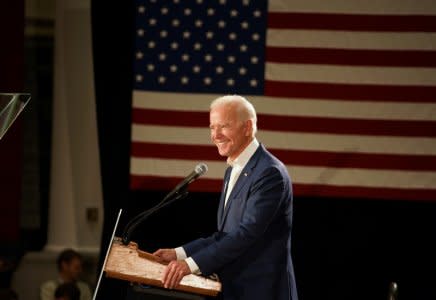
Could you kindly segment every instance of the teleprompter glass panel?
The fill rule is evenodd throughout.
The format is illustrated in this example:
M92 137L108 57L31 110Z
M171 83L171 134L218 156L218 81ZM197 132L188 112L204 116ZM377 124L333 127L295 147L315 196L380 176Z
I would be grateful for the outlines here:
M24 108L30 99L31 98L30 94L20 93L0 93L0 141L4 135L13 123Z

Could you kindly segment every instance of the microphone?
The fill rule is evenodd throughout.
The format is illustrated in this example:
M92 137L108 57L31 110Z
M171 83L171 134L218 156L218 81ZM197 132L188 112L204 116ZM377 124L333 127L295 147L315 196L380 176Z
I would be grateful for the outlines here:
M131 234L136 227L152 214L162 208L179 199L186 197L188 193L186 189L188 185L202 175L207 172L208 168L206 164L200 162L191 173L184 179L169 193L165 196L163 200L159 203L153 207L141 213L135 217L125 226L122 239L123 244L125 245L129 244Z
M194 170L184 179L170 192L171 195L180 191L183 191L188 185L208 171L208 166L204 163L201 163L197 164Z

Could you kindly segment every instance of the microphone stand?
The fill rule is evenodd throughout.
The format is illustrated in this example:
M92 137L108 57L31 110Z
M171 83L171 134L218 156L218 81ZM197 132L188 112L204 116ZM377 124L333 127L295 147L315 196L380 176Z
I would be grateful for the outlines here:
M175 192L173 191L166 195L158 204L151 208L141 213L136 216L125 226L122 237L122 242L125 246L129 244L131 235L138 225L145 221L148 217L157 211L180 199L185 198L189 193L186 189L179 191Z

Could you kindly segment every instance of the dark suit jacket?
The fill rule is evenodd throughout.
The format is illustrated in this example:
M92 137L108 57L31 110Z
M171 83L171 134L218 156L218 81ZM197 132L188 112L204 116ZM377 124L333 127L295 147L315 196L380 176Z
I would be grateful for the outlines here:
M183 246L188 256L192 257L204 275L214 273L218 274L223 285L223 299L248 299L297 300L297 294L291 255L292 193L291 183L285 166L276 158L260 145L241 173L229 197L224 211L224 186L218 210L218 231L209 237L195 240ZM225 175L225 183L229 180L229 169Z

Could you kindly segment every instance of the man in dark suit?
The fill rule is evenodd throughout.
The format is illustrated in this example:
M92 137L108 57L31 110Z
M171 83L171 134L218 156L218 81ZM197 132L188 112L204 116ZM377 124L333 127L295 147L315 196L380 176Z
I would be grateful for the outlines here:
M249 299L298 300L291 255L292 195L291 182L285 166L259 143L255 137L257 116L253 106L244 97L233 95L221 97L212 102L210 110L210 126L212 142L217 146L220 155L227 157L227 163L231 166L226 171L218 212L218 231L207 238L200 238L175 249L160 249L154 253L169 264L164 275L163 281L165 288L174 288L185 275L192 273L207 275L217 273L222 283L224 299Z

